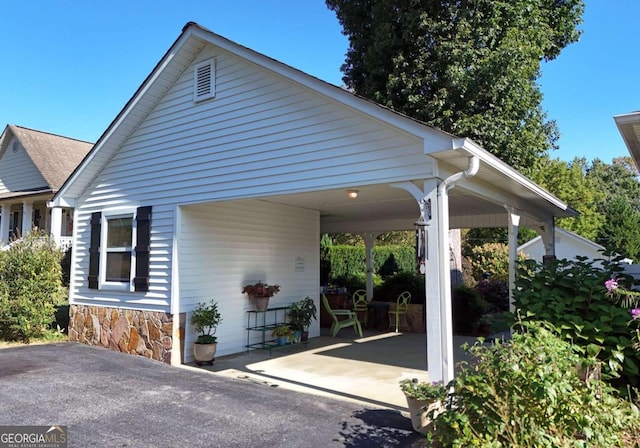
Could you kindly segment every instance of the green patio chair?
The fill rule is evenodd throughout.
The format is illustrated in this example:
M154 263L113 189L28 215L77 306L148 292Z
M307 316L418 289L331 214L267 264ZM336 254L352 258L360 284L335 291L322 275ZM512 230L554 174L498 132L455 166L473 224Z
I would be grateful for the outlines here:
M362 330L356 314L354 311L343 309L332 309L329 304L328 299L323 292L322 297L323 305L328 314L331 316L333 323L331 329L331 336L335 337L340 329L353 326L361 339L363 337Z
M358 313L363 313L364 319L364 326L367 327L368 325L368 308L369 302L367 301L366 290L359 289L353 293L352 299L353 305L353 309L357 316L359 316Z
M396 303L396 309L388 312L389 314L389 328L393 328L395 322L395 332L397 333L400 327L404 327L408 330L409 328L406 315L407 311L411 298L411 293L408 291L403 291L398 297Z

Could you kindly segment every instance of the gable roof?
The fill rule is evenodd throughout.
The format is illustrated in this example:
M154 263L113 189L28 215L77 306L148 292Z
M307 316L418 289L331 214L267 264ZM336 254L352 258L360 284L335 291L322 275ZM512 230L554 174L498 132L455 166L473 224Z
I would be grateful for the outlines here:
M419 138L424 142L424 153L453 167L462 164L465 170L468 157L478 157L482 162L479 175L492 185L500 185L504 191L513 193L530 202L550 216L576 216L577 212L550 193L535 184L502 161L468 139L461 139L427 125L419 121L307 74L255 51L224 38L193 22L187 22L180 35L102 135L92 150L67 180L52 200L53 206L75 206L75 201L89 186L128 138L138 127L205 47L210 45L263 69L278 77L324 97L341 106Z
M19 141L21 145L46 182L50 190L57 191L68 177L88 153L92 147L91 143L75 139L31 129L15 125L8 125L0 138L0 155L5 152L12 137Z
M570 231L564 229L559 227L555 227L556 237L559 236L565 237L578 243L595 251L602 251L606 250L604 247L582 236ZM525 251L531 246L535 244L543 238L539 235L518 247L518 251Z

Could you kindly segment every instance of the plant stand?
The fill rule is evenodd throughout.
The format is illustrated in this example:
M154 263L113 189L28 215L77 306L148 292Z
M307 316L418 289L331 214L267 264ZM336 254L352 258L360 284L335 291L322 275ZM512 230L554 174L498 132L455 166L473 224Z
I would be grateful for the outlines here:
M290 306L283 306L266 309L265 311L251 310L247 310L247 342L246 347L248 352L251 349L260 349L269 350L270 354L273 349L288 347L296 344L288 343L284 345L279 345L276 339L267 339L267 334L280 325L287 324L287 313ZM260 337L258 342L251 343L251 335L254 331L260 333ZM308 341L298 343L306 346Z

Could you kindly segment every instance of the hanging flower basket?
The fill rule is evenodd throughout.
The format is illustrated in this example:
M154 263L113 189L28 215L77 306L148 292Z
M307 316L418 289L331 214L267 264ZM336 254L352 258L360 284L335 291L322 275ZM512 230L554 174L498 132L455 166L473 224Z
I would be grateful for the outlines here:
M242 293L247 294L248 297L253 300L257 311L262 311L268 309L269 299L274 295L280 291L280 285L269 285L263 282L259 282L252 285L243 286Z

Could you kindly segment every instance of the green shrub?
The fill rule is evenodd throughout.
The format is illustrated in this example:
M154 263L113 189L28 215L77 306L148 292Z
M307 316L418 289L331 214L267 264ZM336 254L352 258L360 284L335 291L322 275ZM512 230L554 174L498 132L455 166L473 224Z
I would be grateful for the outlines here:
M365 248L361 246L346 246L342 245L328 246L326 245L322 247L323 270L330 269L328 281L333 283L337 283L336 279L345 276L354 276L366 273L365 252ZM395 272L414 272L416 267L415 255L415 251L414 247L399 246L376 246L373 250L373 269L375 273L385 276L391 275Z
M491 278L480 280L475 286L476 290L480 293L481 298L487 302L490 305L489 312L494 313L509 311L509 288L506 281L490 279Z
M508 257L508 245L501 243L486 243L482 245L473 247L468 258L471 264L473 275L476 280L482 279L485 274L489 274L491 280L504 281L508 281L508 270L509 266ZM522 253L518 253L518 260L524 260L526 256Z
M32 338L39 337L46 331L54 320L55 307L63 303L65 296L62 280L61 263L62 253L51 237L39 231L34 231L17 241L6 251L2 253L0 264L0 336L8 340L21 340L27 342Z
M478 343L469 349L474 359L462 369L450 385L453 391L446 403L446 410L435 418L434 432L427 436L442 447L595 447L638 446L631 444L640 442L638 427L638 409L631 402L618 398L607 384L596 378L580 379L578 366L595 363L594 359L583 358L571 345L555 334L551 327L531 322L514 334L512 340L504 342L497 341L490 345Z
M423 275L406 272L402 272L388 278L379 286L374 289L374 296L375 300L395 302L398 296L404 291L409 291L411 294L411 303L424 305L425 299L425 281Z
M521 263L514 293L515 304L524 320L540 320L549 322L559 328L565 338L585 350L589 347L599 352L598 357L603 363L603 376L621 390L625 390L627 385L638 387L640 372L640 353L634 349L632 342L633 333L628 325L630 318L629 311L618 304L615 298L608 296L604 282L613 276L621 277L620 282L624 281L620 274L620 268L608 262L602 268L582 258L572 261L560 260L540 265L531 259Z
M477 327L479 319L489 310L489 304L481 298L480 293L474 288L462 284L452 288L452 311L454 332L458 334L467 334L474 333Z

